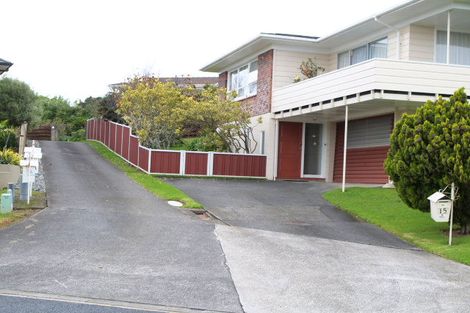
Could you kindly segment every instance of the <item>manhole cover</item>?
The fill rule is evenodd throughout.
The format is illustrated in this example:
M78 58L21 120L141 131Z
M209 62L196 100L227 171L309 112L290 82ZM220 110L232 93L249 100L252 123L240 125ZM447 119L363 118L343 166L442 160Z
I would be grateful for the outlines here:
M168 204L172 206L178 207L182 207L183 205L181 202L177 201L168 201Z

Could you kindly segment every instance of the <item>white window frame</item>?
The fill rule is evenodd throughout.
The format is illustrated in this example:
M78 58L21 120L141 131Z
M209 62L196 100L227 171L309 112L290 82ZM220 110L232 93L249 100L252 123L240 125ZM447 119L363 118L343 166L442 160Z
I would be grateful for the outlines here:
M242 68L247 67L248 72L248 76L246 80L247 82L245 86L241 87L245 89L245 94L241 96L237 95L235 99L236 100L240 100L248 98L257 95L258 73L259 67L258 69L259 64L256 65L256 71L252 71L257 73L256 74L256 79L254 80L250 80L250 68L253 63L258 63L258 62L257 58L236 68L230 71L229 70L228 81L228 90L229 92L234 91L238 91L239 88L233 88L232 83L232 76L234 73L238 74ZM256 84L256 88L254 92L250 92L250 85L254 84L255 83Z
M388 52L388 36L384 37L377 39L369 42L365 44L361 45L355 47L341 52L337 54L337 69L344 68L358 63L351 64L353 54L353 50L366 46L367 46L367 57L366 61L372 59L370 49L370 45L379 41L381 41L385 39L387 40L387 54ZM348 52L349 56L349 60L348 65L347 65L343 67L339 67L339 59L340 55Z

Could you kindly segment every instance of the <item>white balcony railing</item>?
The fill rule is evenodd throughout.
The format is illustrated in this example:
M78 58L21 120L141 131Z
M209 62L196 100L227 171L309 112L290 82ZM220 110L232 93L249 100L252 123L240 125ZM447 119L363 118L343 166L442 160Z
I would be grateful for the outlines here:
M387 94L394 100L410 100L413 95L420 97L441 94L446 95L451 94L460 87L465 87L470 95L470 67L467 66L385 59L373 59L293 84L273 90L272 101L272 112L276 113L307 108L315 111L324 108L359 102L362 95L368 92L375 98L387 99ZM398 99L397 95L403 97Z

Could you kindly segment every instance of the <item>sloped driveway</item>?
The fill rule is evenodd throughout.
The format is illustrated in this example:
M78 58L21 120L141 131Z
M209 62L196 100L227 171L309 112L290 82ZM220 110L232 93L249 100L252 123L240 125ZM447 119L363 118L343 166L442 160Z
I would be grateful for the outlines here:
M374 226L357 220L348 214L336 208L323 199L322 193L329 189L333 188L333 185L317 182L302 182L280 181L204 179L171 179L170 182L201 202L212 213L228 225L309 236L388 247L403 248L412 248L412 246Z
M0 232L0 289L9 290L9 294L21 291L99 299L105 299L211 311L242 312L238 296L225 263L224 254L214 232L214 225L197 219L194 214L177 209L156 198L102 158L84 143L42 142L47 185L49 207L30 219Z

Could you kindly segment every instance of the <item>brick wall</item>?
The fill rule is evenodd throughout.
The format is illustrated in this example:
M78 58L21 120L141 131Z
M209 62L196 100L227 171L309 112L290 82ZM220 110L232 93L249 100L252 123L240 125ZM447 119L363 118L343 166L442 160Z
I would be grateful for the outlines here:
M258 68L257 95L239 101L250 110L252 116L257 116L271 112L272 79L273 75L273 50L270 50L258 56ZM219 73L219 81L218 83L219 87L227 88L228 72Z
M252 115L255 116L271 112L272 79L273 73L273 50L270 50L258 56L258 82L256 99L251 107Z
M227 82L228 76L228 72L224 72L219 74L218 86L221 88L226 88L228 87Z

